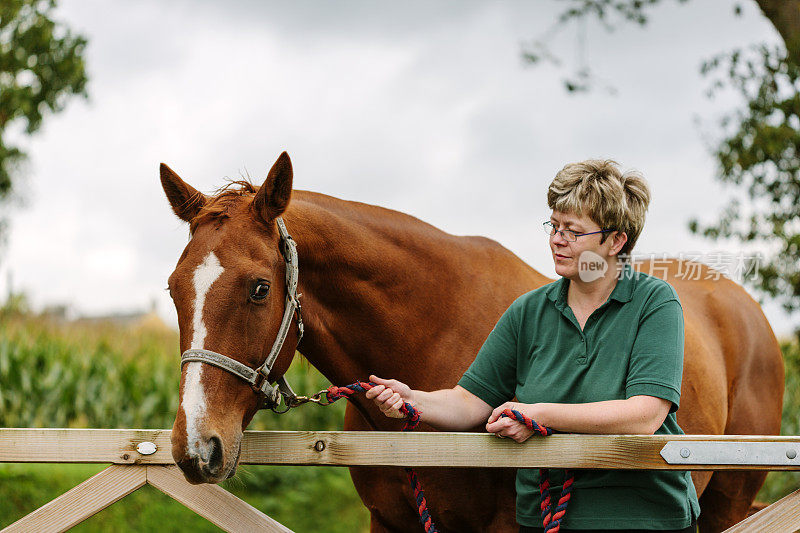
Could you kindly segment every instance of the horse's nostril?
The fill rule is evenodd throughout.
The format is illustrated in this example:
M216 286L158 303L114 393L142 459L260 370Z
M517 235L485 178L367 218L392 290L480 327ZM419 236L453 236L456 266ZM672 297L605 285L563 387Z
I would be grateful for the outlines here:
M197 456L192 458L185 458L176 463L183 473L187 480L192 484L197 484L205 482L203 478L199 473L198 460Z
M223 451L221 441L219 437L214 436L209 439L208 448L209 454L208 467L211 472L216 472L222 467Z

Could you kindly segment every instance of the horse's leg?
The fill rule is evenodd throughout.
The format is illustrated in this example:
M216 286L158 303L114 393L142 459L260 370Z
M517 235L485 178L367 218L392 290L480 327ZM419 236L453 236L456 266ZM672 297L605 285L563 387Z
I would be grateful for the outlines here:
M725 434L732 435L774 435L780 433L784 377L782 354L773 334L762 315L760 321L755 318L745 323L748 328L743 334L743 339L732 339L738 343L740 364L736 370L729 394L730 409ZM702 531L721 531L741 521L747 516L752 503L766 476L766 472L750 471L715 471L700 500L702 511L699 522Z
M754 498L763 483L767 472L751 471L738 472L722 471L716 471L700 499L702 511L698 522L701 533L720 532L743 520L747 516Z
M405 478L401 469L381 467L351 467L350 472L354 485L362 501L370 512L370 533L401 533L409 531L418 524L418 517L409 509L409 505L404 496L404 486ZM396 474L403 474L402 478Z
M714 472L712 471L691 471L691 477L697 493L699 499L700 498L708 485Z
M515 520L514 469L435 468L421 468L416 470L424 490L429 509L438 530L444 533L482 533L488 531L495 533L514 533L519 530ZM350 469L352 479L362 501L371 513L371 531L399 533L421 530L413 496L406 474L403 469L394 467L354 467ZM348 404L345 419L345 430L366 430L370 429L357 410Z
M728 388L725 379L725 358L722 348L715 339L708 336L705 328L698 326L698 321L692 315L688 315L686 322L684 373L681 396L681 407L677 413L678 423L687 434L723 434L727 425L728 413ZM703 503L702 496L707 489L714 471L692 471L691 477L701 504L701 518L706 518L712 512Z
M371 515L370 528L370 533L392 533L392 530L387 528L373 515Z
M757 493L760 489L766 476L766 472L752 471L715 471L699 500L702 511L699 519L700 531L704 533L722 531L746 518ZM733 398L730 421L725 433L731 435L744 434L754 434L769 435L779 433L780 427L779 413L782 395L768 394L782 389L773 384L758 393L751 391L748 402L744 400L744 390L755 385L741 383Z
M370 512L370 533L398 533L408 531L410 525L418 524L418 518L412 511L404 496L406 480L404 472L400 468L378 467L350 467L350 472L353 483L363 503ZM372 429L354 407L348 402L345 417L344 430L367 431Z

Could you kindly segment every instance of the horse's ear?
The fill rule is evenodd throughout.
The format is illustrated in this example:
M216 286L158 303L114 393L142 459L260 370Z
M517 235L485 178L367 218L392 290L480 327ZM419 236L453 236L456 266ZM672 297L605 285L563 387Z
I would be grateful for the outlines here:
M160 163L160 177L162 186L174 212L181 219L188 222L192 220L199 212L206 202L205 196L186 183L173 171L166 164Z
M287 208L291 198L293 175L292 165L288 154L284 151L277 159L270 170L267 178L256 194L252 205L255 212L262 220L268 223L282 214Z

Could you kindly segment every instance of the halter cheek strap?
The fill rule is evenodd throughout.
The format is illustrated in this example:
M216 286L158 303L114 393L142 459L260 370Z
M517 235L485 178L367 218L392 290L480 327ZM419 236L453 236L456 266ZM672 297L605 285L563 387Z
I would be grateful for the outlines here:
M280 249L286 264L286 285L287 293L284 314L277 336L265 361L259 368L253 369L227 356L206 349L189 349L181 355L181 365L190 362L199 362L209 364L227 371L247 382L262 399L259 409L267 408L276 410L280 404L282 396L287 398L287 403L297 397L283 376L276 380L276 387L269 383L269 374L284 344L293 319L296 315L298 328L297 345L302 338L304 330L297 287L299 274L298 256L295 242L289 234L281 217L276 219L280 237Z

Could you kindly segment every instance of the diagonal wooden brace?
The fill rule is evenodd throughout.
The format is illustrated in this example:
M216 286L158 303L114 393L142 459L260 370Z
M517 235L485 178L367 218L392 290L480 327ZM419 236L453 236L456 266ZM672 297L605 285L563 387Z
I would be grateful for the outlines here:
M221 528L231 533L259 531L273 533L292 533L292 531L217 485L204 484L200 485L193 485L187 482L182 474L176 466L166 466L152 465L147 467L147 482Z
M736 533L770 531L797 531L800 527L800 488L780 500L772 504L728 529L723 533Z
M65 531L88 518L144 485L146 481L146 466L135 465L131 466L112 465L31 513L3 529L2 533L30 532L34 531L44 533Z

